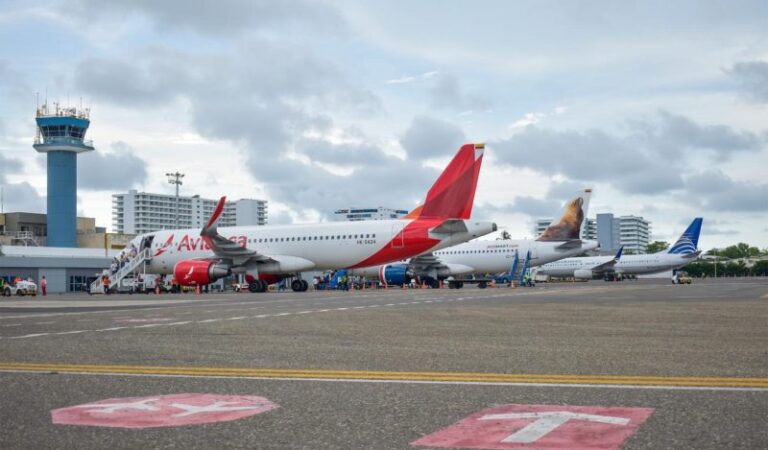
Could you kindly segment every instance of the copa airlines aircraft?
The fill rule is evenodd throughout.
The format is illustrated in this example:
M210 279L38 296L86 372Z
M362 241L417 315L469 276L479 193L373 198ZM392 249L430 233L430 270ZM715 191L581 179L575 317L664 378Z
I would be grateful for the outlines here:
M696 218L671 248L653 254L631 255L612 257L599 256L593 257L569 258L541 266L536 271L537 275L541 274L559 277L571 277L583 279L599 279L608 274L615 274L634 275L656 273L681 267L695 261L699 254L697 247L703 219ZM615 258L618 262L612 262Z
M529 267L537 266L595 249L598 245L596 241L581 241L580 232L587 212L592 190L586 188L565 204L562 216L558 222L552 224L535 240L510 240L474 241L415 257L403 262L352 270L353 275L376 277L388 284L400 285L417 276L434 287L439 286L439 280L476 273L485 274L496 274L510 271L516 253L521 260L526 257L527 251L531 253Z
M469 220L484 150L483 144L467 144L462 147L429 191L422 209L417 215L406 220L339 222L299 225L217 228L216 223L223 210L225 198L221 199L214 213L202 231L194 229L166 230L139 236L132 242L140 249L149 248L152 255L147 268L148 273L173 274L180 285L206 285L232 273L245 273L251 292L264 292L269 284L302 271L360 267L386 263L455 245L497 230L495 223ZM305 280L296 279L291 286L294 291L305 291L308 285Z

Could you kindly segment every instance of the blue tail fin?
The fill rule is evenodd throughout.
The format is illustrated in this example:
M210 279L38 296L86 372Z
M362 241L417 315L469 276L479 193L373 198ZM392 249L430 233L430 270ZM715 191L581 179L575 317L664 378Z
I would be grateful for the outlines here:
M691 254L697 251L699 237L700 235L703 219L699 217L694 219L693 221L673 246L668 249L667 253L672 254Z

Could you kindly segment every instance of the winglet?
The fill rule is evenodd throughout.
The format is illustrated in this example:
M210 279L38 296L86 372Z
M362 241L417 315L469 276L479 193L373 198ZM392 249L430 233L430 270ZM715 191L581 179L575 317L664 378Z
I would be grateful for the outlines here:
M207 223L203 229L202 228L201 234L207 234L206 232L211 230L215 230L216 224L222 213L226 202L226 196L222 196L219 201L212 215Z
M405 218L412 219L420 217L428 217L466 219L470 217L473 205L476 188L485 148L485 143L463 145L428 192L424 204L411 211Z
M618 251L614 258L615 261L619 261L621 257L623 252L623 247L625 246L621 246Z

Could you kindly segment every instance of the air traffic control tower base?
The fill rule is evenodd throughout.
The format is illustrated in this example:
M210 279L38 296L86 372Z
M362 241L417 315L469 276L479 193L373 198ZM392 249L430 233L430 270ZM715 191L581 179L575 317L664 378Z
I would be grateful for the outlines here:
M58 104L54 104L54 108L49 109L47 103L37 109L36 121L37 125L37 136L33 146L38 152L47 154L47 241L49 247L76 247L77 242L76 227L77 173L77 153L95 150L91 142L83 140L90 123L88 110L79 110L75 108L59 108Z

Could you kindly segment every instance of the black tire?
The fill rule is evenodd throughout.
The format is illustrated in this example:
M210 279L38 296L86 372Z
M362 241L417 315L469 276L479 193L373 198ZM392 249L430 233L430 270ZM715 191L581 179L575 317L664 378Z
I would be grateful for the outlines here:
M264 292L264 282L258 279L253 281L248 284L248 288L250 292L255 293Z
M296 279L297 280L293 280L291 284L291 289L295 292L301 292L303 287L302 280Z
M433 289L439 289L440 287L440 281L436 279L430 279L428 283L429 287Z
M16 293L18 297L19 295L20 297L25 295L25 291L21 289L18 289Z
M478 284L478 288L483 289L487 288L487 283L485 282L481 282L479 283Z
M11 292L10 288L6 288L3 293L4 296L9 297L12 295Z
M459 281L460 282L456 282L456 289L460 289L463 288L464 284L463 282Z
M307 291L309 287L309 283L305 280L300 280L302 285L302 289L301 290L302 292L306 292Z

